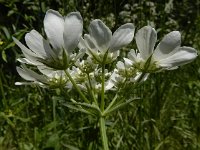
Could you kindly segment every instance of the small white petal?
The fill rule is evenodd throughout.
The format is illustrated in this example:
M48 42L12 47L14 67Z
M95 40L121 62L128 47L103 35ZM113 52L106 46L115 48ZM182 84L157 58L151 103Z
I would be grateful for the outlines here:
M68 14L65 19L64 34L64 42L65 48L69 54L70 53L77 47L77 46L80 38L82 34L83 27L83 23L82 18L79 12L73 12L69 14Z
M15 82L15 85L19 86L22 85L31 85L33 83L31 82Z
M78 44L78 48L81 49L86 49L87 48L85 42L85 40L81 37L80 36L80 40Z
M91 37L94 42L95 46L97 47L100 52L105 53L107 51L110 44L111 39L112 35L111 31L110 30L101 20L97 19L96 19L92 21L89 26L89 32Z
M114 60L119 56L120 52L118 51L114 51L112 54L111 52L112 58Z
M128 45L132 40L134 36L135 27L134 26L132 23L129 23L125 24L121 26L115 31L111 40L110 47L109 51L114 52L112 51L116 51L120 49L124 46Z
M117 74L114 72L113 72L109 79L106 83L105 86L105 90L111 90L115 85L116 81L115 77L116 79Z
M129 60L131 59L125 58L124 59L124 63L126 68L128 68L132 66L133 65L133 61Z
M125 69L124 63L120 61L118 61L116 65L117 67L117 69Z
M149 26L146 26L142 28L136 33L135 39L136 37L136 42L137 46L142 58L145 60L146 60L150 57L153 52L154 47L157 39L157 34L154 28L153 28Z
M174 55L172 54L176 53L177 48L180 47L181 43L181 35L179 31L175 31L171 32L164 36L164 37L160 43L158 45L154 52L153 57L156 60L160 60L166 58L170 55Z
M77 59L80 59L85 55L86 51L85 49L80 49L75 58L75 62Z
M170 56L165 59L158 61L158 63L161 67L165 67L169 69L175 67L189 63L194 60L197 56L197 51L194 49L190 47L180 47L176 53Z
M47 11L44 19L44 26L45 32L52 46L56 49L62 49L64 46L63 36L64 30L64 20L61 14L58 12L50 9L50 10ZM59 51L58 52L59 54Z
M114 83L113 82L109 80L110 81L106 82L105 89L105 91L112 89L114 87Z

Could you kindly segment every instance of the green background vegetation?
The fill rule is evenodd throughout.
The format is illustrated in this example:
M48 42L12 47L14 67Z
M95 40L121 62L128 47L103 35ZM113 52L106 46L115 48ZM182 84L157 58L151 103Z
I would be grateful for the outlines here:
M200 0L157 0L156 2L145 0L37 0L0 0L0 107L0 150L61 150L70 149L72 150L85 149L91 150L102 149L98 125L98 121L79 112L71 110L65 106L68 96L67 91L43 89L35 86L14 86L15 81L23 81L17 73L15 68L20 64L15 60L21 56L21 50L13 43L12 35L24 43L24 35L32 29L35 29L44 35L43 20L46 11L50 8L58 11L64 15L72 11L78 11L82 14L84 21L84 33L86 33L90 20L98 18L103 20L106 25L114 31L121 25L127 22L133 22L137 30L146 25L150 25L156 28L158 32L158 39L162 38L164 34L174 30L180 31L182 35L182 45L190 46L200 50ZM137 97L142 97L134 102L107 118L107 132L110 149L129 150L200 150L200 62L198 57L194 62L176 70L154 74L140 87L131 91ZM134 41L124 51L135 48ZM66 95L64 99L61 95Z

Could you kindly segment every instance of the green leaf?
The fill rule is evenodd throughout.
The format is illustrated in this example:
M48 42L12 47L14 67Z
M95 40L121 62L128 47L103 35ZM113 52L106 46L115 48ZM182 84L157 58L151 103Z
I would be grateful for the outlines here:
M63 105L71 109L85 113L91 115L95 116L95 114L91 113L91 112L84 109L80 107L74 106L74 104L72 103L67 103L63 104Z
M3 52L2 50L2 58L6 63L7 61L7 57L4 50Z
M60 148L59 143L59 138L60 140L58 133L54 133L56 134L52 134L49 138L46 143L45 148L54 148L55 150L59 150L59 146Z
M125 106L137 99L140 99L138 98L134 98L136 99L127 100L129 101L122 102L123 100L119 102L114 105L112 106L114 107L112 107L106 111L103 112L103 116L106 116L111 113L118 110L119 109L120 109Z

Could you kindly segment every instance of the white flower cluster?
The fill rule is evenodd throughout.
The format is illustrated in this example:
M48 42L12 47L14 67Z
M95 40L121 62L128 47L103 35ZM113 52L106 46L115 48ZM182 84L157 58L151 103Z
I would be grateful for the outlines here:
M33 83L45 87L61 87L71 88L75 82L82 91L89 91L93 90L94 93L98 93L102 91L102 86L105 86L104 90L114 90L119 86L125 82L129 83L130 82L134 83L146 80L149 74L158 71L175 69L179 66L186 64L194 60L197 56L197 51L190 47L181 46L181 37L180 32L176 31L168 33L154 49L157 39L157 34L154 28L146 26L138 30L135 37L137 48L136 50L131 49L126 58L124 58L120 61L116 62L118 56L121 49L131 43L134 37L135 29L134 25L131 23L127 23L121 26L112 34L111 30L100 20L96 19L91 22L88 29L89 33L82 36L83 26L83 21L79 12L71 12L64 18L59 12L52 10L47 10L44 20L44 28L47 38L45 40L37 31L33 30L25 35L25 39L27 47L15 38L13 38L15 42L21 49L25 57L23 58L19 58L18 61L22 63L22 66L17 68L19 75L26 80L32 82L17 82L17 85ZM35 69L28 68L27 65L37 66L37 70ZM73 79L74 83L71 82Z

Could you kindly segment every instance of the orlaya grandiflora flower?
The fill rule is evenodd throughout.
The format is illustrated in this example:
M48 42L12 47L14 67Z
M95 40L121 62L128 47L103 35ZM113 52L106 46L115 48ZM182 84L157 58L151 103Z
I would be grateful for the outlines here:
M146 26L142 28L137 32L135 37L137 46L139 52L137 53L133 50L129 51L128 57L132 62L132 63L139 71L146 72L154 72L164 70L176 69L179 66L189 63L194 60L197 56L197 52L194 48L185 46L181 47L181 36L179 31L173 31L164 36L164 37L161 41L157 46L155 50L154 49L155 44L157 40L157 34L154 28L153 28L149 26Z
M33 65L40 66L45 65L51 68L53 68L57 70L63 70L69 67L69 65L73 51L77 46L81 37L83 28L83 23L82 18L79 12L73 12L69 13L66 17L64 17L58 12L50 9L46 13L44 20L44 29L48 40L45 40L36 30L32 30L32 31L26 34L25 39L28 48L15 38L13 38L15 42L21 49L23 53L26 58L21 59L19 60Z
M80 39L79 48L85 48L88 55L93 58L99 63L109 63L111 62L118 57L119 53L119 50L123 47L129 44L132 40L134 36L135 27L132 23L128 23L121 26L112 34L111 30L100 20L99 19L95 19L90 23L89 28L89 34L85 34L84 36L85 37Z
M32 84L38 85L42 87L58 88L59 87L71 88L72 86L72 84L71 84L66 76L64 71L62 70L58 70L56 71L49 68L48 69L46 68L40 67L38 68L41 74L37 73L34 71L28 68L24 65L20 66L22 67L17 67L17 71L22 78L28 81L29 82L18 82L14 83L17 85Z
M93 63L92 59L90 58L92 57L88 57L85 59L81 59L83 60L77 59L77 62L76 60L75 64L82 72L83 73L89 74L90 73L95 71L95 70L98 66L98 64Z

